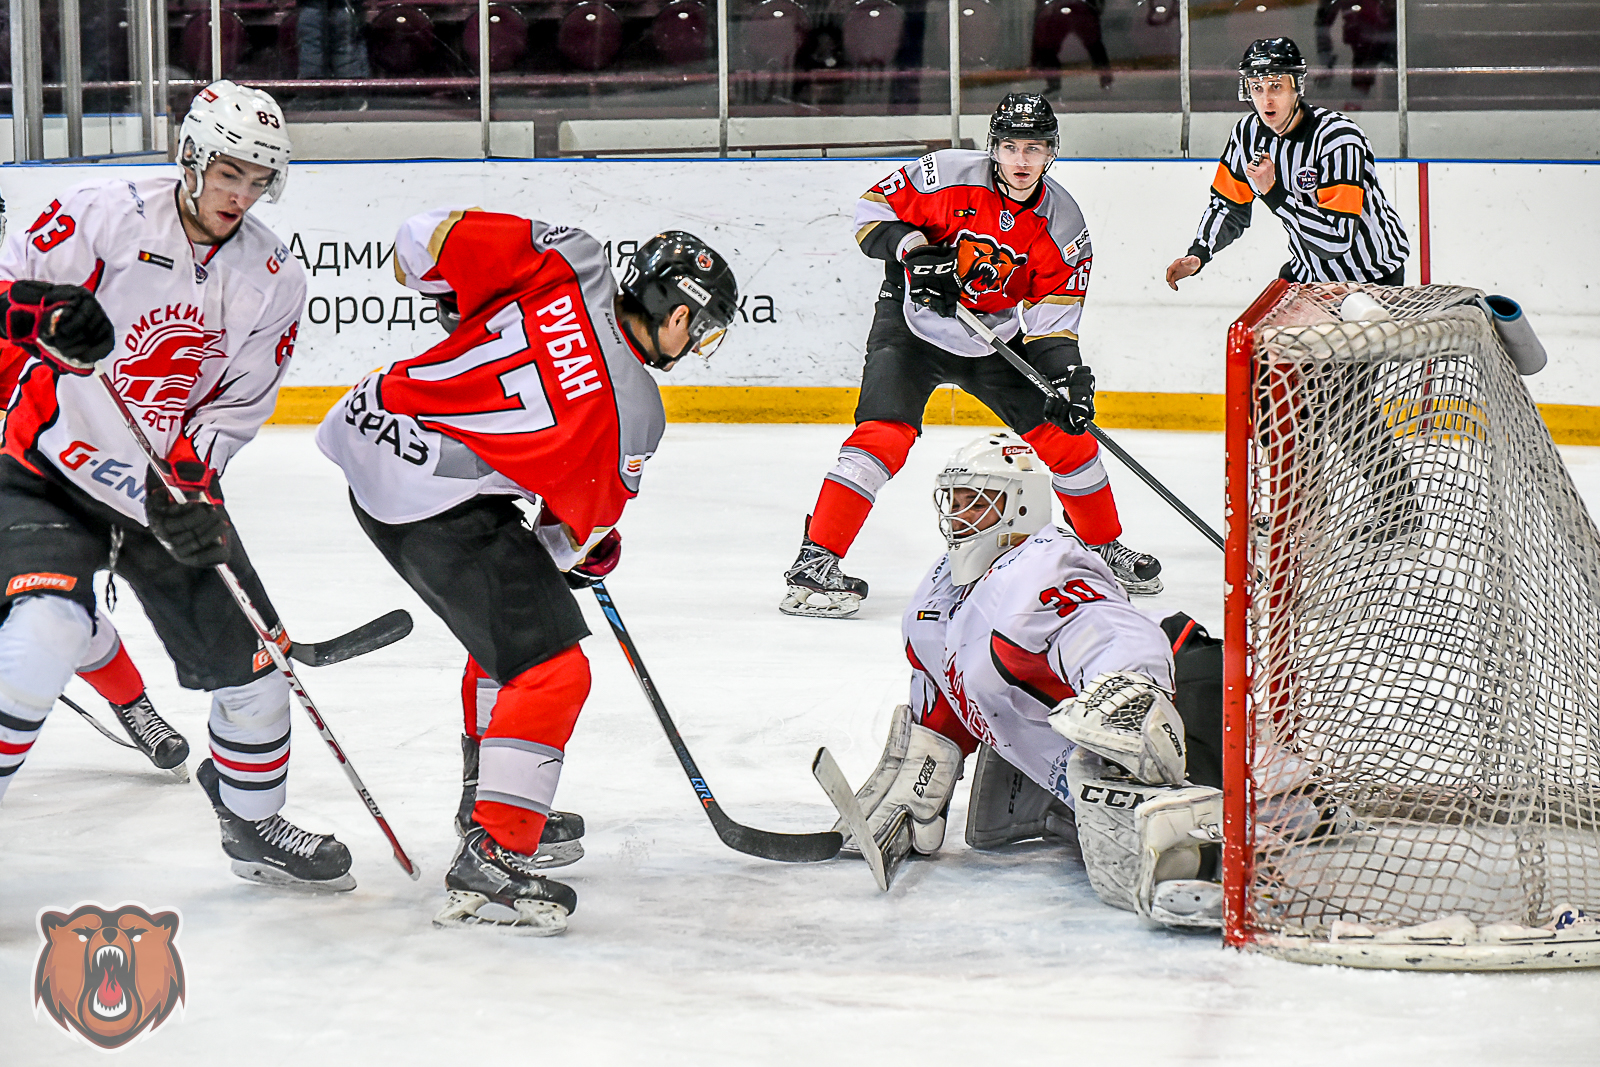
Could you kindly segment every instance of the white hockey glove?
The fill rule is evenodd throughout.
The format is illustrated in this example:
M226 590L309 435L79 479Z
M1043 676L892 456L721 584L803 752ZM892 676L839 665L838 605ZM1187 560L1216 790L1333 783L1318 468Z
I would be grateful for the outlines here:
M1123 767L1145 784L1177 784L1184 781L1186 757L1184 725L1170 696L1144 676L1127 672L1112 672L1096 677L1076 696L1060 703L1049 715L1048 722L1057 733Z
M1197 785L1162 790L1160 794L1140 804L1135 811L1135 827L1141 851L1135 888L1136 911L1143 917L1171 926L1221 928L1221 883L1194 878L1202 866L1201 846L1221 841L1222 791Z
M944 839L949 801L962 772L963 756L955 742L912 721L910 706L900 704L893 713L885 749L876 768L856 794L875 840L885 846L904 812L910 830L911 846L919 854L930 855L940 848ZM846 836L845 849L854 848L842 819L833 828Z

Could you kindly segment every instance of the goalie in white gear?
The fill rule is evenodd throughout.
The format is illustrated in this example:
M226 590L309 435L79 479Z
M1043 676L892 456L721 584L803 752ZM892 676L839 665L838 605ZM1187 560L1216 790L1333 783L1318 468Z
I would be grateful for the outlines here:
M935 852L944 839L946 814L965 757L982 746L969 803L967 840L976 847L990 847L1047 833L1078 838L1092 884L1105 902L1172 924L1213 926L1220 917L1220 892L1203 874L1214 865L1211 828L1220 817L1220 645L1184 615L1159 625L1136 610L1103 559L1070 532L1051 523L1051 475L1027 443L1008 433L990 433L957 451L937 477L934 500L948 549L925 577L903 614L902 631L912 674L910 703L895 710L884 757L857 795L875 840L886 855ZM1203 671L1205 686L1180 689L1173 648L1183 657L1204 648L1216 652L1217 669Z

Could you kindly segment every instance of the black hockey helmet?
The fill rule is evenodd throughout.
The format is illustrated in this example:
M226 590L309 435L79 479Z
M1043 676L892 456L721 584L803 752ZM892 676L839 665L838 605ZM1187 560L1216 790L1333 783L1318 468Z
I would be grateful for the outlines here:
M1003 98L991 117L988 145L989 155L993 157L1001 141L1007 139L1031 139L1047 141L1053 155L1059 148L1059 124L1048 102L1040 94L1010 93Z
M1293 76L1296 92L1303 92L1307 63L1295 42L1287 36L1267 39L1258 39L1247 48L1239 64L1239 100L1250 101L1247 83L1249 78L1276 75L1288 74Z
M658 330L679 305L690 308L689 345L675 356L660 354L650 365L666 370L689 352L708 357L721 342L738 307L737 282L727 262L698 237L683 231L671 230L657 235L642 244L628 263L620 288L643 309L650 324L652 344L660 352Z

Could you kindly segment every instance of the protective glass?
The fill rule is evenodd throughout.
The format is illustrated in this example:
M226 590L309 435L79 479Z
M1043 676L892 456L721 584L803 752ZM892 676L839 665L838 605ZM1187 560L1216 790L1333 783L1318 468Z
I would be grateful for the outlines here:
M689 326L690 338L689 352L708 359L723 342L727 334L728 320L712 313L707 309L702 309L694 313Z
M1242 80L1249 99L1259 99L1270 93L1278 93L1287 94L1297 91L1297 78L1291 74L1274 74L1251 77L1247 77Z
M1006 488L1011 480L997 475L974 476L970 474L949 475L941 473L932 497L939 517L939 528L947 544L951 547L997 525L1004 519L1007 503ZM961 484L951 484L956 477L961 478Z

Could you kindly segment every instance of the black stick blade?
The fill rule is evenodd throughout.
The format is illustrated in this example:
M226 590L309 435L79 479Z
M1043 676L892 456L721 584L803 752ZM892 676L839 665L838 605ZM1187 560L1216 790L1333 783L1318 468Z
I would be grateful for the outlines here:
M407 636L413 628L413 619L404 609L396 609L343 635L320 642L310 643L292 642L289 654L295 659L310 666L319 667L341 662L382 648Z
M779 833L752 828L732 821L714 800L706 805L706 811L718 835L725 844L737 851L773 861L802 863L826 861L836 857L842 846L842 835L833 831L804 834Z

